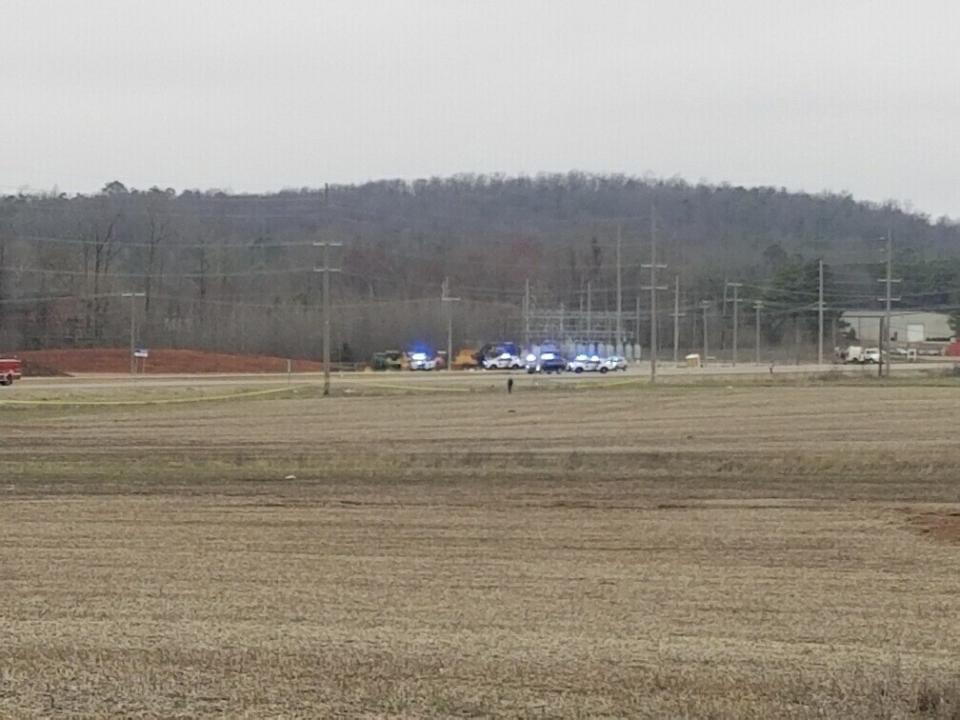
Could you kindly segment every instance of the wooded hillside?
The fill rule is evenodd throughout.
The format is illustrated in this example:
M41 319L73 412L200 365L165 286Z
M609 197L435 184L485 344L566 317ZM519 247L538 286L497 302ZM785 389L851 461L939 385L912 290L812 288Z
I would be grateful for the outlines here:
M127 291L143 292L141 344L311 357L320 355L320 278L313 268L323 262L316 240L342 241L342 249L331 250L331 262L343 271L333 278L334 333L338 354L359 356L419 339L439 343L446 333L439 300L443 279L449 277L451 294L463 299L456 307L456 343L520 336L525 281L537 307L581 308L589 282L592 307L599 312L615 308L616 236L622 233L623 310L633 319L637 296L641 305L641 339L648 305L640 263L649 261L652 212L655 218L662 281L670 284L680 274L684 307L691 310L702 300L715 301L720 335L729 319L729 303L723 303L725 281L742 282L741 299L766 299L769 310L763 331L771 343L783 337L787 323L797 321L808 333L811 304L816 301L816 276L810 277L810 262L822 256L828 266L828 302L832 312L855 307L875 308L885 255L882 237L892 231L903 306L950 308L960 304L960 226L945 219L934 221L896 206L861 203L849 196L796 194L772 188L746 188L572 173L537 177L460 176L411 182L385 181L247 196L216 191L132 190L115 181L93 196L22 195L0 198L0 349L11 350L44 347L122 345L127 342L130 300L118 296ZM694 343L693 319L683 326L684 345ZM664 292L661 308L672 311L672 296ZM636 323L629 320L625 332L636 335Z

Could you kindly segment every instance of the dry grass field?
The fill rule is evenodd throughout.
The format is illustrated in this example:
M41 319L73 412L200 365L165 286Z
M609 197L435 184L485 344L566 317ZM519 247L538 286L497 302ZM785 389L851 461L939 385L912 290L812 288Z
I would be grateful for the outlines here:
M351 717L960 718L960 452L960 384L937 385L802 383L775 386L631 387L529 392L522 381L514 394L440 392L316 398L312 392L168 406L0 406L5 441L0 452L0 718Z

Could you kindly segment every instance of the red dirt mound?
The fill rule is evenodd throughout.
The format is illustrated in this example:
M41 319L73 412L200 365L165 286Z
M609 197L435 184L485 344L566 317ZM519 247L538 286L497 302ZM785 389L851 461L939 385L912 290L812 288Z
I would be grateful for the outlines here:
M287 362L285 358L257 355L239 355L192 350L166 349L151 349L149 358L145 362L145 372L149 374L176 373L248 373L287 372ZM24 351L15 354L24 361L25 371L34 366L44 368L48 373L128 373L130 366L129 350L125 348L104 349L71 349ZM322 363L303 360L293 360L292 368L294 372L322 371Z
M69 376L69 373L37 363L31 360L23 360L22 365L22 375L29 377L60 377Z

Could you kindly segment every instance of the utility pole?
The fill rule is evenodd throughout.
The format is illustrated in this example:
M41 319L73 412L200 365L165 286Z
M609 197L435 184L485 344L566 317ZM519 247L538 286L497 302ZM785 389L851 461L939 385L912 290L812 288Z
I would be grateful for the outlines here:
M331 247L343 247L341 242L323 242L313 242L314 247L321 247L323 251L323 267L315 267L314 272L322 273L322 295L323 315L322 322L323 326L322 341L322 360L324 369L323 396L330 396L330 361L331 327L330 278L331 273L340 272L341 268L335 268L331 267L329 251Z
M687 315L680 312L680 275L675 276L674 301L674 310L672 314L673 320L673 360L675 367L679 362L679 319Z
M590 344L592 340L592 281L588 279L586 286L586 291L587 295L586 300L586 315L587 337L587 343Z
M818 290L818 368L823 366L823 347L824 325L824 266L822 256L818 262L819 281Z
M878 281L886 284L885 297L878 299L885 304L884 320L881 324L880 349L881 359L881 368L886 352L886 376L890 375L890 355L888 350L891 322L891 302L899 302L901 298L892 296L892 284L901 282L901 279L893 279L892 274L893 246L892 231L888 230L886 241L886 277Z
M708 363L708 313L711 303L706 300L701 300L700 305L703 312L703 359L702 366L706 367Z
M733 288L733 296L732 300L733 308L733 328L732 351L732 366L736 366L738 346L738 330L739 308L739 288L742 287L742 283L728 282L727 286Z
M622 294L621 271L622 226L618 223L617 230L616 257L616 348L615 353L619 355L622 351Z
M754 302L755 318L755 362L758 366L760 362L761 313L763 306L763 301L758 300Z
M528 276L525 281L525 291L523 305L523 331L524 335L523 342L525 351L529 350L530 346L530 281Z
M642 264L641 269L650 269L650 285L641 287L641 289L650 291L651 304L650 317L650 382L655 384L656 378L657 354L657 315L656 294L658 290L668 290L666 286L657 286L657 270L666 268L666 264L658 264L656 256L656 220L653 208L651 208L651 262L647 264Z
M641 303L639 293L635 299L635 309L636 339L635 344L639 347L641 343L640 334L641 336ZM640 357L635 358L639 363Z
M447 360L446 364L447 370L452 370L453 351L452 334L452 329L453 307L451 303L460 301L460 297L451 297L449 294L449 278L445 278L442 284L441 305L446 308L447 320Z
M146 298L146 292L126 292L121 294L121 297L130 298L130 329L129 333L130 351L130 371L131 375L136 375L136 359L135 354L136 348L135 344L136 330L136 298Z
M882 339L884 335L885 327L884 317L882 315L879 320L880 353L878 364L878 377L883 377L884 373L884 356Z

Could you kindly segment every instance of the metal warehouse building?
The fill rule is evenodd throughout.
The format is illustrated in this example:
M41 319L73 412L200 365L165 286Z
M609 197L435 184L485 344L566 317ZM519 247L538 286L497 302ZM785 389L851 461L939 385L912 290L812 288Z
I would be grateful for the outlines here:
M949 315L943 313L927 312L909 312L901 311L891 313L890 340L901 343L948 342L955 336L949 324ZM884 315L883 310L856 310L843 312L840 320L856 333L857 340L864 345L879 345L879 330L880 320Z

